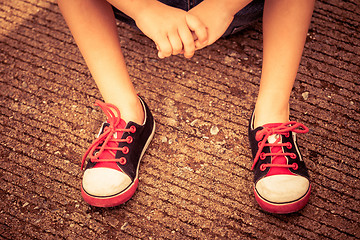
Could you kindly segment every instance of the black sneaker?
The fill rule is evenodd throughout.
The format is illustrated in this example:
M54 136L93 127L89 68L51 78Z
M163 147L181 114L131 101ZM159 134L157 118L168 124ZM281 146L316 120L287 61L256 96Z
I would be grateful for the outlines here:
M88 156L90 157L85 168L82 183L82 196L86 202L93 206L102 207L111 207L119 205L130 199L133 195L138 185L138 176L140 161L154 134L155 130L155 123L152 115L146 103L139 97L144 109L145 117L144 123L140 125L130 121L126 124L124 120L120 118L120 112L117 107L111 104L96 101L96 105L101 107L108 118L101 128L97 139L95 139L84 155L82 161L82 170Z
M256 200L263 209L268 212L284 214L298 211L304 207L309 199L311 187L308 172L296 142L296 133L305 133L309 131L307 127L302 124L292 121L284 123L279 123L267 124L254 129L253 124L253 113L249 126L249 139L252 152L253 160L252 170L254 170L254 191Z

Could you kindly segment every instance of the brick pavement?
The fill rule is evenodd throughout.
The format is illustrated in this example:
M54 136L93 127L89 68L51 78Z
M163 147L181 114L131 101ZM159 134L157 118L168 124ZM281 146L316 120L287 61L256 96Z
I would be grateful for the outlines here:
M98 108L93 107L94 100L101 98L55 2L51 0L37 1L33 0L5 1L0 2L0 74L1 78L0 109L1 136L0 145L0 236L4 239L266 239L355 239L360 237L359 224L360 215L359 154L360 63L359 4L356 0L342 1L317 1L298 76L291 98L291 114L294 120L304 123L311 129L311 134L299 135L301 148L312 178L313 190L309 204L298 213L281 216L264 213L255 202L252 191L252 179L250 151L247 140L247 125L257 93L261 67L261 22L235 36L220 40L212 46L199 51L190 61L178 56L163 60L157 58L152 42L135 30L123 24L117 24L131 76L138 92L145 98L153 112L157 123L157 133L142 161L139 189L130 201L116 208L104 209L91 207L82 201L80 194L80 158L94 137L104 117Z

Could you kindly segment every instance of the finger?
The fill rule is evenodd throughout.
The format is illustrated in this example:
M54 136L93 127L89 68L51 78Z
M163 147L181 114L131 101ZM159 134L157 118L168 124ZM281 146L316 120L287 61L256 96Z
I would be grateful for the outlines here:
M178 31L169 34L168 38L170 42L172 49L172 55L176 55L182 52L183 48L183 45L179 35Z
M190 30L194 32L197 38L201 44L206 45L208 41L208 32L206 27L196 16L189 14L187 14L186 17L187 24ZM195 38L194 40L196 40Z
M197 40L195 42L195 49L198 50L203 48L207 46L207 44L203 44L199 42L201 41Z
M194 55L195 49L195 45L194 40L190 31L188 27L186 26L182 26L184 27L179 28L179 33L183 46L183 53L186 58L190 58Z
M201 42L199 41L197 36L196 36L195 32L191 32L195 43L195 50L198 50L208 45L206 44L199 43Z
M172 52L172 48L169 39L166 37L161 37L163 38L158 38L160 39L156 41L156 43L158 50L158 56L159 58L163 58L171 56Z
M198 38L196 34L194 34L196 33L192 31L191 33L194 41L198 40Z

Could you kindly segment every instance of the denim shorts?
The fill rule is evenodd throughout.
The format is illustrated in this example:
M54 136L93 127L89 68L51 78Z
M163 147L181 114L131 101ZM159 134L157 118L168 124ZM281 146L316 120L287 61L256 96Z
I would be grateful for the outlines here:
M245 7L238 12L234 17L233 21L223 35L225 37L238 32L242 30L258 20L258 19L262 17L264 5L264 0L254 0ZM201 0L157 0L167 5L178 8L183 10L188 11L203 1ZM136 28L136 24L134 20L123 13L117 9L113 7L114 13L116 18L121 21L126 23Z

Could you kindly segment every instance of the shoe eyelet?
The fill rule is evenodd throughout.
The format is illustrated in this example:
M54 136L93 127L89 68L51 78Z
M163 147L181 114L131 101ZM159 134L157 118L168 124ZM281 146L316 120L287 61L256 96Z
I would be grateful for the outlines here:
M122 148L122 152L125 154L129 153L129 148L125 146L125 147Z
M126 142L130 144L131 143L133 142L133 138L130 136L129 135L126 139Z
M261 171L265 171L266 169L266 167L263 163L261 166L260 164L260 169Z
M262 152L260 155L260 159L263 160L267 159L266 158L265 153Z
M125 165L127 161L125 157L121 157L119 160L119 162L121 165Z
M136 131L136 127L132 125L131 127L130 125L130 131L131 133L135 133Z
M290 137L290 133L288 131L286 134L285 132L285 137L288 138Z
M295 153L291 153L290 158L294 159L298 158L297 157Z
M260 141L258 142L258 146L259 148L262 143L262 141Z
M290 149L292 148L292 145L289 141L286 146L289 150Z
M291 164L294 165L291 167L295 170L299 169L298 168L298 164L296 163Z

